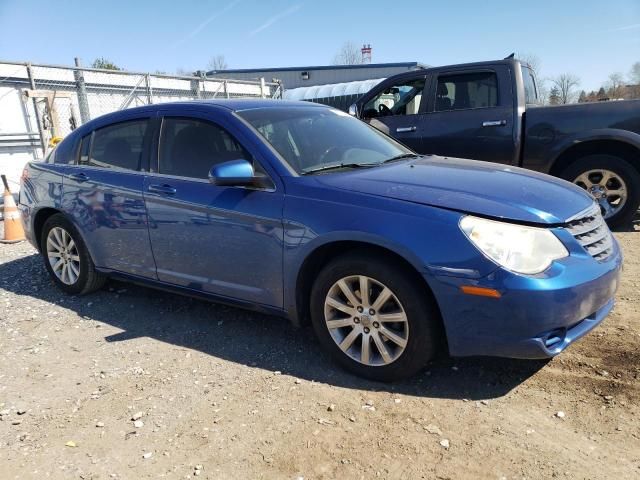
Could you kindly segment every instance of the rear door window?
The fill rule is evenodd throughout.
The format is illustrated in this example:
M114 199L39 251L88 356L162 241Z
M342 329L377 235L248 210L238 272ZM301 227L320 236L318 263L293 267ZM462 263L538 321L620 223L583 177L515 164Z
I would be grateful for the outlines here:
M497 75L493 72L479 72L477 73L471 73L439 76L437 86L436 92L435 111L441 111L484 108L496 107L498 104L498 90Z
M97 167L127 170L140 170L144 148L145 138L149 129L149 119L124 122L108 126L94 131L89 156L82 157L83 144L81 151L80 164Z

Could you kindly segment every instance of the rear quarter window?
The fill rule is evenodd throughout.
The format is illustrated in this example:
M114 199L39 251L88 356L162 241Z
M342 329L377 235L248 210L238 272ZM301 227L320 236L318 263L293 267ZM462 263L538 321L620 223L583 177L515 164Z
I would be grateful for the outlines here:
M75 136L68 136L49 152L45 158L45 163L66 164L71 164L75 162L74 154Z

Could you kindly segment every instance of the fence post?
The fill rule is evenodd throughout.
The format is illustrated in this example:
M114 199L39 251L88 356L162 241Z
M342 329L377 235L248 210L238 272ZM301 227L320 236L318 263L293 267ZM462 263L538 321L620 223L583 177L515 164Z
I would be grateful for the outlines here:
M261 98L266 98L266 90L265 81L264 77L260 77L260 90Z
M41 119L37 104L37 100L34 96L33 101L33 106L34 110L39 133L43 157L46 155L46 142ZM35 82L33 77L31 63L27 63L26 67L31 89L35 91L36 87Z
M229 99L230 97L228 87L227 81L225 80L224 79L223 85L226 98Z
M145 76L146 89L148 102L149 105L153 103L153 98L152 100L153 93L150 80L150 75L148 72Z
M82 124L86 123L91 119L87 96L86 88L83 73L80 69L74 69L74 76L76 83L78 101L80 116ZM81 67L81 63L79 58L75 56L74 61L76 67Z

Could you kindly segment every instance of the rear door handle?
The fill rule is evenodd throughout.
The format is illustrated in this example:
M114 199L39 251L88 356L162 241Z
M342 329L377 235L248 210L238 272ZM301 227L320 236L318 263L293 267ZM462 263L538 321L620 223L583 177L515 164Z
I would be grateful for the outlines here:
M482 124L483 128L484 127L503 126L506 125L506 120L494 120L492 121L484 121Z
M176 193L176 188L166 184L162 184L164 185L149 185L148 187L148 191L151 192L168 195L172 195Z
M396 130L397 133L409 132L413 132L417 130L417 127L415 126L410 126L408 127L398 127Z
M70 179L81 183L89 180L90 179L86 174L82 173L77 173L79 174L70 174L69 177Z

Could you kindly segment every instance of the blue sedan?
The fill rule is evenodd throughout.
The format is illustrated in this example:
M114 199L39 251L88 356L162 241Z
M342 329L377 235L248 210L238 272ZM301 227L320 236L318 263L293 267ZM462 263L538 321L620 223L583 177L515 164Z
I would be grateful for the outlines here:
M31 162L23 173L19 204L28 238L40 252L53 282L69 295L84 294L102 287L107 276L283 316L299 326L310 322L321 344L338 363L358 375L387 382L420 371L443 344L453 356L486 355L525 358L551 358L599 324L612 308L622 265L621 253L592 198L578 187L559 179L510 166L435 156L420 156L380 132L338 110L314 104L261 100L224 100L153 105L116 112L88 122L64 139L44 162Z

